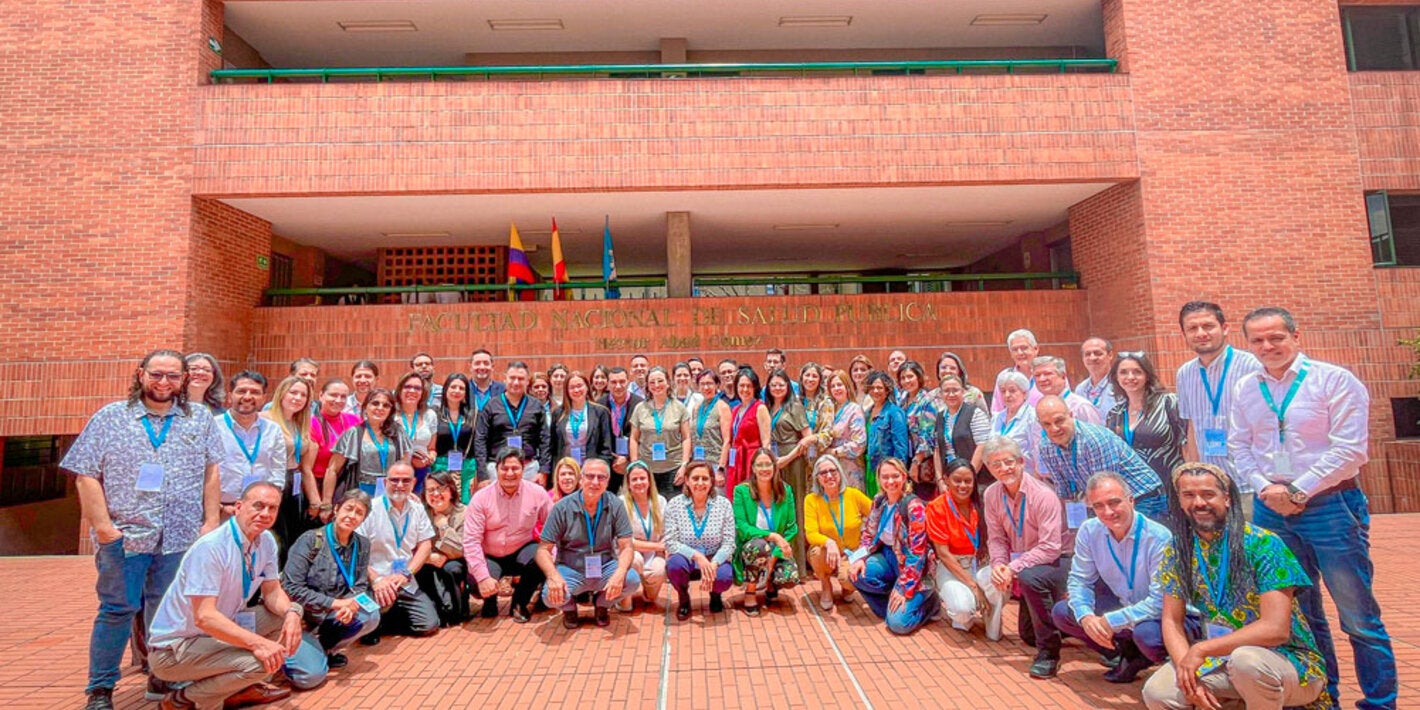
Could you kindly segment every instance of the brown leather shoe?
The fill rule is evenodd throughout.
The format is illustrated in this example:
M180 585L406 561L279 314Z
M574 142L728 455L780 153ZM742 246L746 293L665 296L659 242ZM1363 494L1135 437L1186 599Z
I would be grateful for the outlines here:
M291 696L291 689L274 686L266 683L257 683L227 698L224 702L224 709L230 710L275 702Z

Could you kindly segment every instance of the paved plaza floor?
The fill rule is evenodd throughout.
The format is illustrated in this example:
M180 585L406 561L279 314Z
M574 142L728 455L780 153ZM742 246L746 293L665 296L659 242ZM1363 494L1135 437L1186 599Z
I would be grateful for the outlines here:
M893 637L858 598L826 614L816 608L816 581L781 596L777 607L754 619L735 609L707 617L703 594L696 599L696 615L680 623L663 607L627 615L616 614L606 630L587 624L573 632L563 628L556 613L542 612L524 626L504 615L495 621L475 620L427 639L386 638L377 647L353 647L349 666L333 672L324 686L270 707L283 708L757 708L1136 708L1142 680L1123 686L1103 682L1097 657L1075 642L1067 642L1058 679L1033 681L1025 673L1034 653L1016 638L1014 603L1007 611L1006 638L987 642L979 629L966 635L939 621L905 638ZM75 708L83 706L89 632L96 607L93 561L78 557L0 558L0 596L5 610L0 639L0 708ZM1401 708L1420 702L1420 569L1414 559L1420 515L1387 515L1374 518L1373 551L1378 570L1376 587L1399 662ZM114 699L119 708L157 707L143 700L143 675L128 665ZM1351 707L1357 697L1349 643L1340 644L1345 707Z

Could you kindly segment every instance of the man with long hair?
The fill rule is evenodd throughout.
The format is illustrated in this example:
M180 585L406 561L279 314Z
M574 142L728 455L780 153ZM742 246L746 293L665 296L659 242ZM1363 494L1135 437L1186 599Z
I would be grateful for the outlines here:
M1172 473L1183 513L1173 521L1174 537L1159 566L1159 584L1163 590L1162 631L1170 661L1152 675L1143 688L1143 700L1150 709L1219 708L1222 701L1241 701L1249 710L1302 706L1310 708L1331 708L1324 663L1310 628L1296 600L1296 593L1312 583L1287 546L1274 533L1245 523L1238 486L1220 466L1203 463L1185 463ZM1188 605L1199 609L1206 630L1201 639L1192 637L1184 628Z
M142 607L145 628L152 625L152 616L175 575L183 554L199 536L218 526L220 503L218 464L224 454L213 419L204 407L188 407L186 363L181 353L171 350L150 351L135 370L127 399L103 406L88 422L60 465L76 482L83 518L91 528L98 574L96 589L100 604L91 635L87 710L112 709L112 691L120 676L119 667L135 616ZM149 691L159 695L167 690L158 680L150 678Z

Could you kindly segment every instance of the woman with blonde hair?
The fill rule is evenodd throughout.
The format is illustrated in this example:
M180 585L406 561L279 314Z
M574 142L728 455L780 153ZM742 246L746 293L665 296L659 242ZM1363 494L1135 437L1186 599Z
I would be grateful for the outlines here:
M631 523L634 554L633 567L641 579L642 599L649 605L654 604L666 579L666 568L667 560L665 538L664 513L666 501L658 492L654 478L644 461L637 460L629 464L621 496ZM635 597L628 597L619 608L623 611L632 611Z
M288 469L281 505L273 532L279 537L282 562L289 547L305 531L319 525L321 498L313 470L318 447L313 441L311 433L311 411L313 396L311 383L296 376L288 376L279 383L274 392L271 407L261 415L276 424L282 432L286 444Z

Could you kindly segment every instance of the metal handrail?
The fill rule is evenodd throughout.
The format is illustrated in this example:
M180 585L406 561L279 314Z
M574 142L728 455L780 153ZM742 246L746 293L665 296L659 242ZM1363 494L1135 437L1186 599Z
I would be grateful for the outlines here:
M411 77L428 77L432 82L440 77L479 76L488 79L498 76L592 75L645 74L684 76L706 73L736 73L850 71L856 76L859 72L925 70L949 70L959 74L972 69L1004 69L1008 75L1019 69L1055 68L1060 74L1075 69L1116 72L1118 60L1103 58L1061 58L1055 59L861 61L641 64L383 67L272 68L260 69L216 69L209 73L214 82L238 79L265 79L267 83L289 78L319 78L323 84L332 78L373 77L377 82L386 78Z
M602 281L578 281L559 284L549 282L533 284L450 284L360 287L270 288L263 293L268 297L301 296L382 295L413 293L469 292L551 291L557 288L569 290L607 289L610 285ZM665 287L666 278L622 278L611 286L621 288Z
M773 276L757 277L747 276L725 277L707 276L693 277L694 286L732 286L797 285L825 285L854 283L969 282L1054 280L1071 283L1077 282L1079 276L1074 272L1028 272L1024 273L953 274L896 275L890 276L827 276L783 277Z

